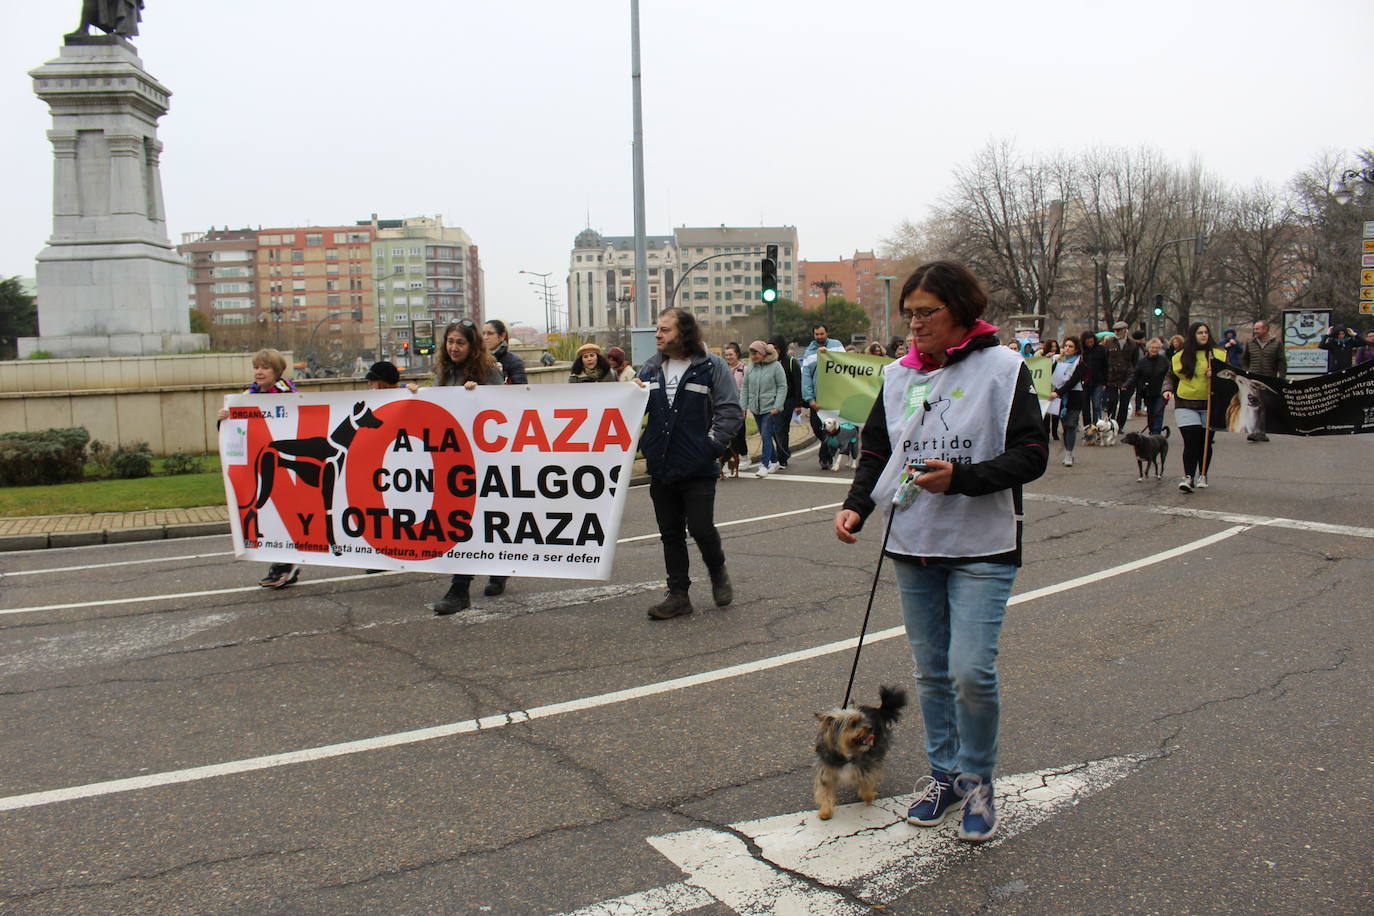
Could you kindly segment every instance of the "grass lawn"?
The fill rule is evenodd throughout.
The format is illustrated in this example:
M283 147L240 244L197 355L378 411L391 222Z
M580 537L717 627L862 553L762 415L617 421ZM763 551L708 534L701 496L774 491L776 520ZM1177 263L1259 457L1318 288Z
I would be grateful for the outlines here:
M225 495L217 456L204 456L201 461L204 472L198 473L116 480L93 480L74 483L0 488L0 517L139 511L146 509L186 508L225 504ZM160 472L161 460L154 460L154 473Z

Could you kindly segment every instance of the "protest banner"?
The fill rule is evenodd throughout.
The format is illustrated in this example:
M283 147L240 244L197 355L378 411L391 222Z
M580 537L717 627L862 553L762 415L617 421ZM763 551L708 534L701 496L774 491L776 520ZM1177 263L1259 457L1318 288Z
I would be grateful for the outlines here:
M638 385L586 386L488 386L469 391L461 387L276 395L234 395L225 400L231 417L220 424L220 452L236 555L243 559L378 569L604 580L609 578L647 395Z
M1051 382L1054 362L1049 356L1033 356L1024 359L1025 363L1034 383L1038 398L1044 402L1052 398L1052 387Z
M837 411L841 418L859 424L865 423L882 384L882 370L894 360L879 356L822 349L817 352L816 387L816 400L818 409Z
M1260 428L1267 434L1312 436L1374 433L1374 362L1367 362L1336 373L1299 379L1282 379L1242 371L1217 360L1212 360L1213 378L1210 406L1211 428L1247 434ZM1256 423L1262 414L1262 428Z

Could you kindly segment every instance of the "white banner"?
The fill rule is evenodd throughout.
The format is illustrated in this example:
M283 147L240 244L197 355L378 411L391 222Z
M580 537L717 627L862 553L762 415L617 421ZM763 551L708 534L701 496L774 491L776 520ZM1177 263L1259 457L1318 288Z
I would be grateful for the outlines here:
M648 392L636 385L443 387L425 389L270 395L234 395L225 400L231 416L220 424L220 450L236 556L246 559L375 569L605 580L609 577Z

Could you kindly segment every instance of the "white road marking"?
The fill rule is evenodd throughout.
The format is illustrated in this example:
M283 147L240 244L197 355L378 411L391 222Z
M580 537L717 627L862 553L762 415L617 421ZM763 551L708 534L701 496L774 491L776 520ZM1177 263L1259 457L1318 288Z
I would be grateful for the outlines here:
M256 592L262 591L260 586L245 586L220 589L138 596L126 598L24 607L9 609L0 609L0 616L5 616L46 611L117 605L220 595ZM716 523L717 529L838 508L839 502L788 511ZM292 588L366 579L373 579L383 575L394 575L410 571L404 570L388 570L380 573L347 575L318 579L301 579ZM617 545L660 539L659 533L648 534L617 539ZM427 575L434 573L416 573Z
M1262 526L1366 538L1374 538L1374 528L1339 525L1292 518L1260 516L1195 508L1153 505L1142 505L1112 500L1104 500L1046 494L1026 493L1025 497L1029 501L1067 504L1092 508L1143 510L1158 514L1220 521L1250 526Z
M144 655L154 649L187 639L230 620L234 615L225 612L171 621L96 621L73 632L61 633L34 632L19 635L0 660L0 674L8 676L24 672L54 670L89 664L104 664Z
M181 561L233 556L232 550L213 553L150 558L84 565L20 571L0 571L0 579L11 577L81 571L155 563L177 562Z
M837 808L833 820L822 821L810 810L729 825L732 832L703 828L651 837L646 840L687 874L683 881L588 906L563 916L610 916L633 913L637 916L674 916L702 906L702 892L743 916L768 916L779 913L803 913L827 916L867 913L931 882L960 858L972 855L976 847L957 839L957 814L937 828L917 828L904 820L912 795L880 799L873 805L852 804ZM994 786L999 823L997 836L981 846L996 846L1133 774L1151 757L1130 755L996 778ZM742 837L748 837L759 851L753 855Z
M853 649L859 640L854 637L775 656L621 690L435 726L265 756L0 798L0 811L5 811L132 791L320 760L453 736L623 703L785 666L789 664ZM1089 575L1013 597L1008 604L1019 604L1168 560L1191 551L1201 549L1246 530L1245 526L1238 526L1191 543ZM901 626L869 634L865 641L870 643L905 635Z

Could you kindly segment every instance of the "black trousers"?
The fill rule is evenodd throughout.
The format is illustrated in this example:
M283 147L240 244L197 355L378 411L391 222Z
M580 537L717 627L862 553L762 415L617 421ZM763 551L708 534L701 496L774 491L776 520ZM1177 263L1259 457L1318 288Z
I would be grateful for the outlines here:
M720 537L715 527L713 514L717 477L699 477L669 482L651 479L650 492L663 548L668 592L687 594L691 583L689 572L690 564L685 535L689 532L701 553L709 574L715 579L725 570L725 559Z
M1185 476L1192 477L1198 474L1206 475L1214 454L1214 430L1209 429L1205 430L1202 426L1186 426L1178 428L1183 441L1183 453L1182 458ZM1203 458L1204 447L1206 452L1206 460L1204 465Z
M828 466L834 457L834 451L828 444L828 440L817 411L813 410L809 412L811 429L819 442L819 461L822 466Z
M790 447L791 423L797 405L789 402L774 420L773 428L774 446L774 459L778 464L785 465L789 463L791 455Z

